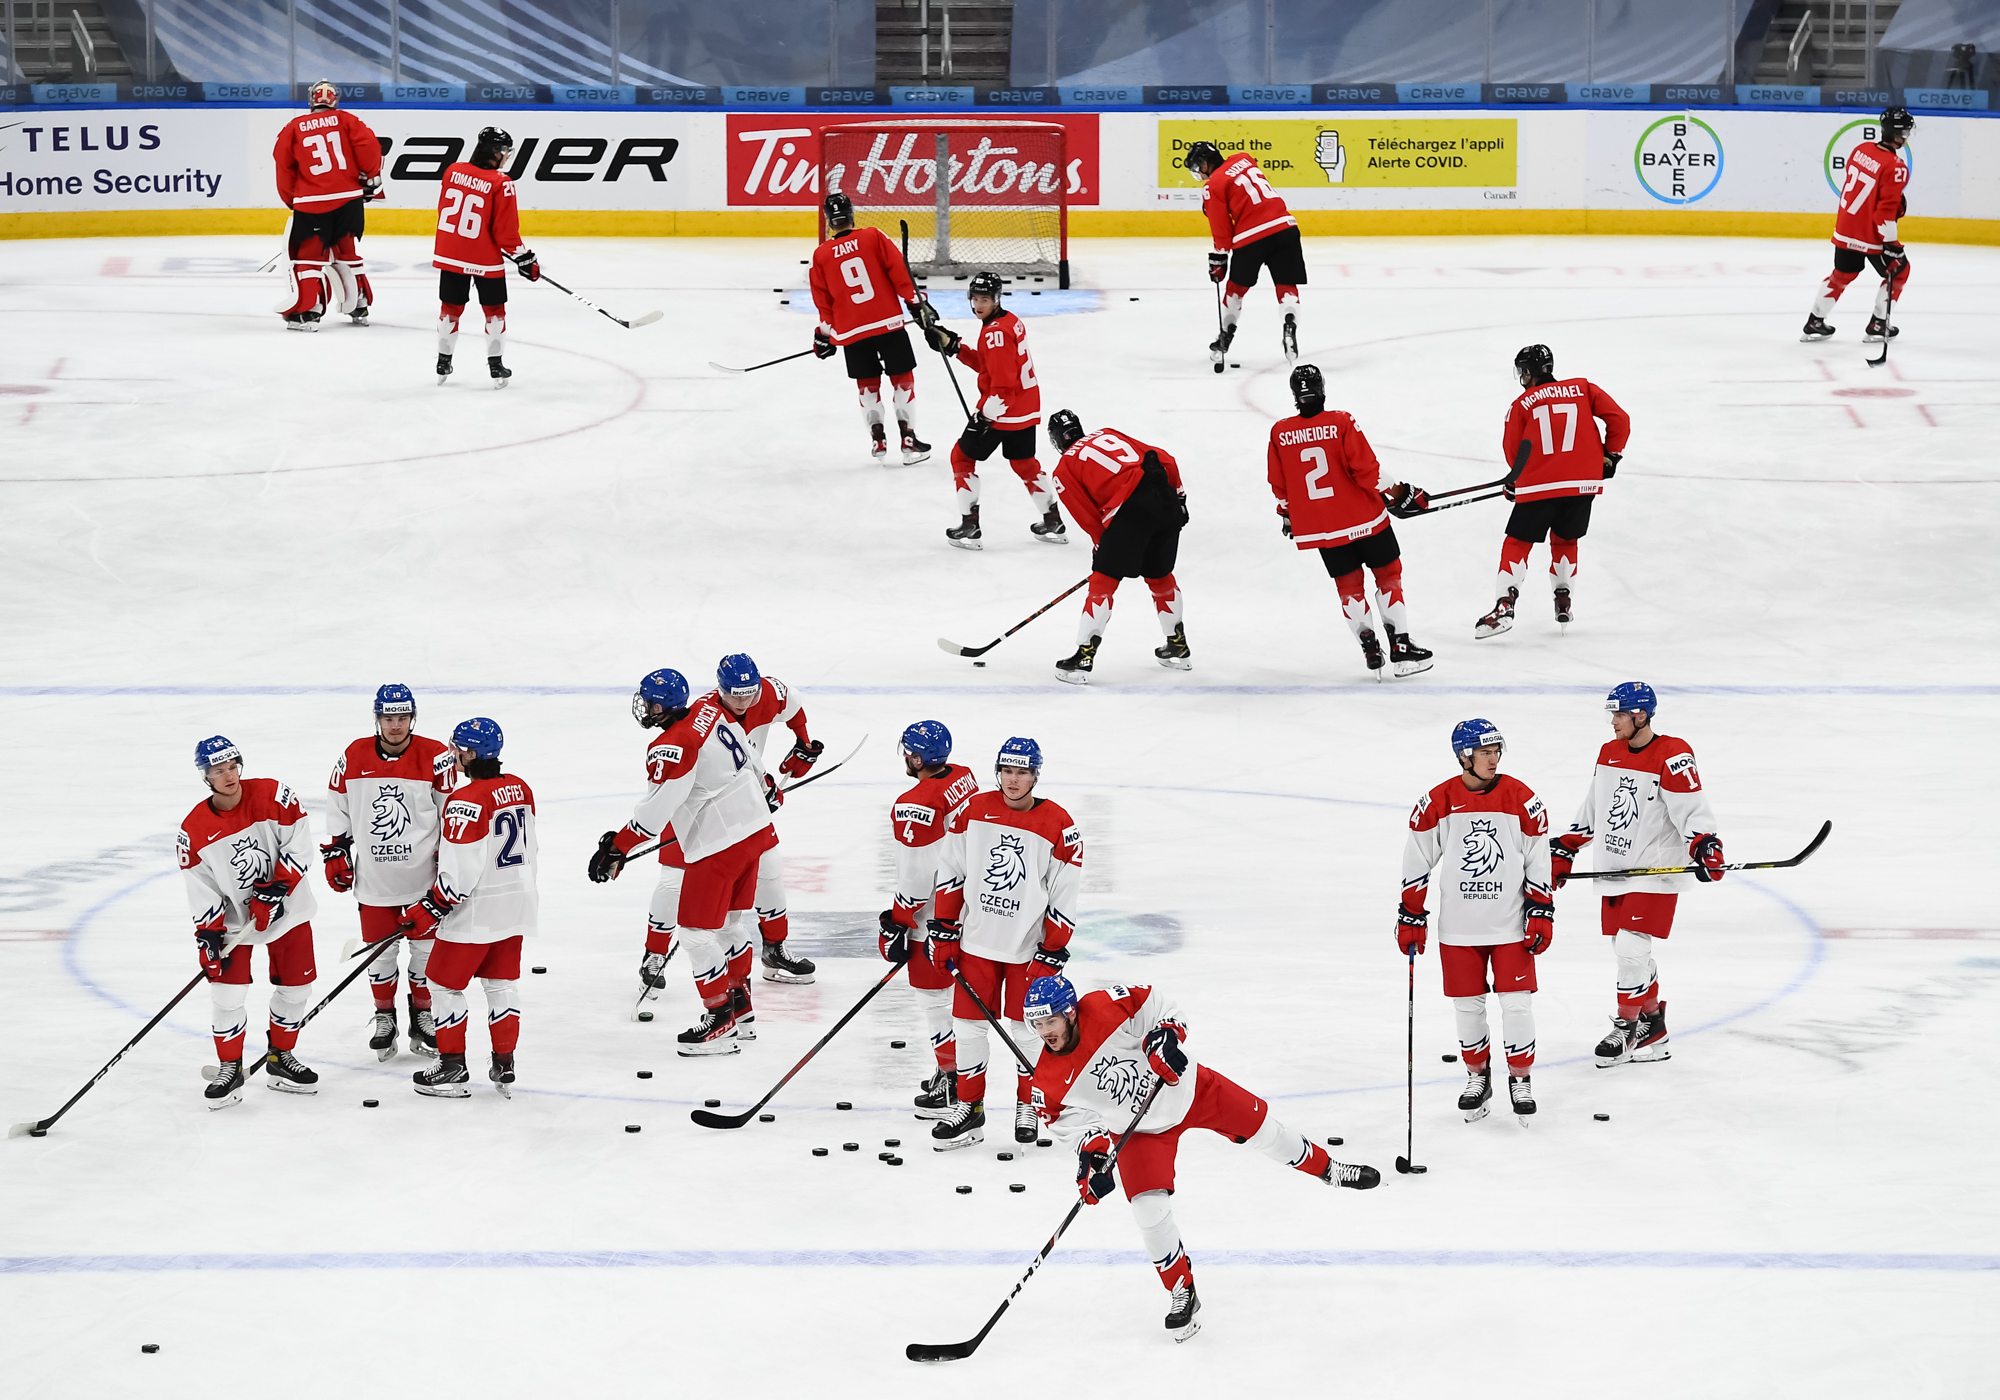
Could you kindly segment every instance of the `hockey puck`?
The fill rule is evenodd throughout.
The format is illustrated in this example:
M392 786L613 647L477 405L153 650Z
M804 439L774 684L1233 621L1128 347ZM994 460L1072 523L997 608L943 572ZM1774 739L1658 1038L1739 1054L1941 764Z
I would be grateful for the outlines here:
M1229 367L1232 368L1241 368L1240 362L1230 362Z
M720 1107L721 1100L717 1099L704 1099L704 1106L711 1109Z
M843 1144L843 1150L849 1152L855 1152L859 1150L859 1143L849 1142Z
M653 1072L648 1070L640 1070L636 1072L636 1077L642 1080L651 1079L653 1076Z
M884 1139L884 1146L890 1148L895 1148L900 1147L900 1139L893 1139Z
M636 1018L641 1022L651 1022L653 1019L653 1013L649 1011L640 1011Z
M1027 1189L1024 1183L1012 1183L1009 1187L1010 1193L1023 1193Z
M961 1185L955 1188L958 1195L971 1194L973 1188L969 1185Z
M1458 1057L1454 1054L1445 1054L1440 1057L1443 1063L1455 1063Z
M978 668L984 668L987 664L983 661L974 661L974 666Z
M889 1043L892 1049L901 1049L906 1048L906 1042L903 1040L893 1040Z
M379 1106L379 1101L375 1099L363 1099L362 1106L366 1108L374 1108Z
M886 1163L892 1159L896 1154L888 1151L884 1151L877 1154L878 1160Z
M1128 300L1130 302L1136 302L1141 299L1137 297L1129 297Z
M1593 1120L1601 1122L1606 1122L1610 1121L1610 1115L1607 1113L1593 1113Z
M546 974L547 970L546 966L531 966L531 973L539 975Z
M763 1113L759 1115L759 1121L765 1123L775 1122L775 1114Z
M629 1134L635 1134L641 1131L640 1125L636 1124L629 1124L625 1126L625 1131Z
M149 1354L157 1353L160 1349L159 1344L153 1343L142 1344L141 1349L142 1353Z
M889 1156L886 1160L887 1165L894 1166L898 1166L903 1165L904 1160L899 1156Z
M1325 1139L1328 1146L1339 1146L1344 1144L1344 1138L1336 1136Z
M1004 1161L1010 1161L1014 1159L1014 1153L1005 1151L997 1153L997 1160Z
M1046 1138L1038 1138L1035 1144L1039 1147L1048 1147L1052 1145L1050 1139Z
M837 1110L847 1111L852 1109L852 1104L848 1101L837 1101L836 1106Z
M791 303L789 298L781 298L780 305L783 306L787 306Z
M31 1128L29 1134L32 1137L46 1137L48 1130L45 1128Z
M815 1157L824 1157L828 1155L828 1149L823 1147L817 1147L810 1150Z

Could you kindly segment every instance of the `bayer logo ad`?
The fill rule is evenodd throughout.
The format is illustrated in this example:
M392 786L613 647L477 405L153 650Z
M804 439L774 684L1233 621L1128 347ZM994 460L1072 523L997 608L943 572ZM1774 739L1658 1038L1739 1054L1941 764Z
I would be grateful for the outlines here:
M1848 155L1859 145L1877 140L1880 134L1880 123L1876 117L1848 122L1839 127L1828 142L1823 153L1822 163L1827 184L1837 194L1844 190ZM1916 173L1915 132L1899 153L1913 180Z
M1712 125L1684 112L1663 118L1646 127L1634 147L1634 167L1641 187L1656 200L1671 205L1691 205L1703 199L1719 185L1725 164L1723 142Z

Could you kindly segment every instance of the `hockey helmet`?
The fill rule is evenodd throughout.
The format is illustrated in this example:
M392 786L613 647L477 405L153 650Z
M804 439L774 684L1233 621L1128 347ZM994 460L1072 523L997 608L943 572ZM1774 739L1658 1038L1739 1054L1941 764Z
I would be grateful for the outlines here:
M1553 379L1553 356L1549 346L1542 344L1533 344L1525 347L1518 352L1514 360L1514 367L1518 376Z
M1289 381L1290 389L1296 408L1302 416L1312 417L1325 409L1325 384L1323 374L1317 366L1310 364L1300 364L1292 371Z
M718 664L717 683L719 692L733 698L753 697L762 691L762 677L753 659L746 654L739 653L727 656Z
M1632 681L1618 684L1607 696L1605 706L1606 713L1644 713L1646 722L1649 726L1657 710L1657 696L1652 687L1644 682Z
M952 738L948 729L940 720L926 720L913 723L906 728L901 737L901 753L916 757L925 766L935 766L948 761L952 748Z
M505 740L499 725L490 718L477 717L460 722L453 730L452 741L456 748L469 752L477 759L498 760Z
M1024 768L1037 775L1041 771L1043 760L1042 752L1037 742L1030 737L1011 737L1002 744L996 759L996 771L1006 768Z
M406 685L391 683L380 687L375 695L373 711L378 718L387 715L406 715L414 718L417 710L413 693Z
M1214 143L1203 140L1190 145L1183 158L1183 166L1203 178L1223 165L1224 161L1219 149Z
M1488 746L1498 746L1503 756L1506 747L1504 738L1496 725L1486 719L1476 718L1460 722L1454 728L1451 742L1454 753L1463 763L1473 751Z
M330 80L322 79L311 84L308 93L309 108L314 111L337 108L340 97L340 91L337 85Z
M1052 444L1059 453L1067 450L1086 435L1077 415L1071 410L1061 409L1050 415L1046 425L1048 436Z
M998 274L990 270L982 269L974 274L969 281L967 291L968 302L973 296L987 296L993 298L997 306L1002 296L1003 280Z
M853 227L855 220L853 205L848 195L836 189L825 197L822 208L828 229L848 229Z
M660 668L643 677L632 697L630 712L643 729L665 724L669 715L687 710L689 687L684 675L670 668ZM656 708L663 713L654 714Z
M472 162L484 168L497 169L505 156L514 150L514 140L508 132L500 128L489 126L481 129L478 135Z
M199 741L195 747L194 764L198 771L205 774L210 768L225 762L233 762L241 766L243 760L242 751L231 741L220 734Z
M1024 1000L1023 1018L1031 1023L1047 1020L1059 1016L1075 1014L1078 1003L1078 995L1072 983L1059 974L1031 979Z
M1892 106L1885 109L1880 118L1881 138L1884 144L1888 143L1891 137L1907 140L1908 136L1914 131L1915 123L1913 116L1907 109L1901 106Z

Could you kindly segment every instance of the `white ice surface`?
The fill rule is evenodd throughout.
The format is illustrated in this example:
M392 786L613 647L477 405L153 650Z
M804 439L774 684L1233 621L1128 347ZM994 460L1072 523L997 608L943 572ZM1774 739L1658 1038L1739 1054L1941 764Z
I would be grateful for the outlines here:
M50 1114L194 969L168 835L198 796L192 742L223 731L266 773L315 791L383 680L417 688L425 733L488 713L541 798L546 932L530 949L517 1097L430 1102L365 1050L366 994L352 988L302 1038L324 1091L205 1112L206 1008L198 991L46 1137L0 1144L0 1362L15 1395L355 1394L378 1388L541 1395L1228 1394L1275 1382L1338 1395L1970 1395L1986 1391L2000 1254L1985 1115L2000 953L1983 816L1994 703L2000 253L1924 247L1888 366L1862 367L1865 284L1850 291L1831 344L1795 342L1829 249L1821 242L1635 239L1312 240L1303 345L1395 474L1437 490L1493 477L1513 351L1540 339L1629 408L1635 436L1584 546L1576 625L1556 635L1539 552L1515 632L1478 645L1504 514L1479 506L1400 526L1415 636L1438 653L1426 677L1371 683L1318 564L1279 538L1262 472L1265 430L1288 403L1268 290L1253 292L1233 373L1208 372L1214 308L1193 242L1079 242L1072 255L1097 308L1030 322L1046 403L1170 447L1186 469L1193 513L1180 564L1195 671L1161 672L1143 587L1127 584L1092 687L1056 685L1049 664L1074 646L1069 602L971 668L932 639L983 643L1083 574L1086 551L1031 542L1029 503L997 458L986 473L984 553L947 548L952 394L932 356L919 369L929 466L877 469L838 364L716 375L803 346L800 246L781 241L547 241L549 271L625 315L660 306L664 322L627 333L545 288L514 286L511 390L489 393L469 335L453 385L432 386L433 278L418 240L372 237L378 324L282 334L263 239L11 242L0 265L0 876L0 1118ZM1079 981L1157 981L1182 1002L1197 1053L1386 1178L1374 1193L1334 1193L1202 1133L1184 1142L1176 1210L1204 1297L1204 1333L1176 1348L1124 1206L1088 1210L975 1359L941 1374L903 1360L905 1342L970 1337L1072 1201L1070 1163L1005 1141L939 1157L904 1108L926 1059L908 991L887 991L772 1105L778 1121L724 1135L690 1125L690 1105L751 1103L880 973L866 931L889 893L885 803L900 787L894 735L916 717L944 718L975 769L1014 732L1042 741L1045 788L1089 833ZM1836 833L1813 863L1690 893L1660 964L1674 1027L1672 1062L1600 1073L1587 1058L1611 1007L1612 965L1588 886L1569 887L1541 974L1537 1122L1458 1122L1451 1020L1429 955L1416 976L1417 1177L1403 1178L1405 967L1390 938L1404 815L1415 796L1450 773L1449 725L1477 713L1503 725L1513 770L1568 820L1601 738L1603 691L1638 676L1662 692L1661 728L1695 744L1732 859L1788 854L1827 816ZM645 670L672 664L696 679L739 648L800 690L830 751L873 736L850 769L798 795L781 816L798 940L823 952L816 986L758 988L761 1040L736 1059L679 1061L669 1046L695 1005L681 962L654 1024L627 1021L649 881L590 886L584 857L626 813L642 769L625 697ZM331 896L317 930L324 988L355 917Z

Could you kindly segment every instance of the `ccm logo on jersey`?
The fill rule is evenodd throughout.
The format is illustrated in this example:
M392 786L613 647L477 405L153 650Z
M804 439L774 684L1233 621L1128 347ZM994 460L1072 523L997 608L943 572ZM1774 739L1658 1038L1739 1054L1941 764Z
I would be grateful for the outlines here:
M479 823L481 816L481 809L478 803L455 801L446 806L444 818L451 840L462 840L469 828Z
M893 820L898 823L909 822L926 827L933 825L937 815L931 807L915 804L897 804L893 810Z
M1668 760L1666 767L1669 772L1686 777L1692 787L1700 787L1694 756L1690 754L1681 754Z

